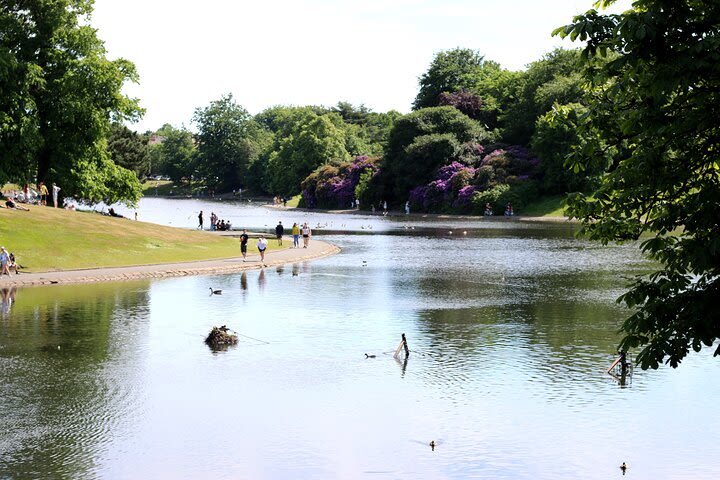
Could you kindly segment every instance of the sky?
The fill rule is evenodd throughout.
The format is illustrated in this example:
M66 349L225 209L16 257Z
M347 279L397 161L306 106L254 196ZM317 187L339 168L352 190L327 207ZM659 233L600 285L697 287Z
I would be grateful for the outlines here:
M393 109L407 114L418 91L418 77L424 73L437 52L458 47L470 48L512 70L519 70L558 46L573 48L572 42L549 36L554 28L569 23L573 16L591 9L593 0L216 0L96 0L91 22L105 44L110 59L123 57L135 63L141 80L124 88L126 95L139 98L146 111L143 120L129 127L140 132L157 129L166 123L191 128L193 111L228 93L253 115L273 105L335 105L341 100L382 112ZM619 11L629 6L631 0L620 0L614 10Z

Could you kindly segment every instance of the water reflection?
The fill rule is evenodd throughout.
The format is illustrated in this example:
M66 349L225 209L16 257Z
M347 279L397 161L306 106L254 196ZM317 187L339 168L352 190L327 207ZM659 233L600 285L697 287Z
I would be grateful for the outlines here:
M0 477L206 478L358 478L371 471L386 478L611 478L625 460L638 478L681 478L687 469L696 478L714 478L720 474L720 454L707 446L720 441L717 431L695 428L714 415L720 380L717 364L702 355L691 356L679 371L638 372L615 379L607 374L619 339L617 330L626 313L614 300L625 285L618 272L630 275L647 267L631 246L596 249L552 228L545 238L532 228L451 238L441 233L328 236L343 252L315 262L299 262L274 272L263 269L231 275L187 277L148 282L21 289L0 327L0 429ZM203 341L211 327L225 324L239 335L237 347L210 353ZM407 333L410 357L393 357L402 333ZM208 295L208 288L223 289L223 295Z
M1 288L0 291L1 308L0 309L0 316L3 320L8 317L13 303L15 301L16 287L11 287L9 288Z
M0 478L74 478L88 476L111 438L123 433L138 405L133 394L138 355L142 354L138 340L142 337L143 322L137 320L143 316L148 304L147 282L137 284L105 285L89 288L70 286L20 290L14 311L0 326L0 430L4 431L0 443Z

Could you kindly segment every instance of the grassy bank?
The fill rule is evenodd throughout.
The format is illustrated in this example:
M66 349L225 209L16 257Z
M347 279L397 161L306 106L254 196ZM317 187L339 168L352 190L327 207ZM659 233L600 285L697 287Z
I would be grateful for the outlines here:
M142 191L144 196L159 196L163 197L178 196L187 196L192 194L192 186L189 184L176 184L175 182L167 180L146 180L142 186Z
M520 211L515 212L516 215L539 217L563 217L565 208L564 204L566 197L565 195L556 195L558 196L543 197L525 207Z
M63 210L46 207L30 206L30 211L20 211L0 208L0 244L15 254L18 262L25 270L34 272L191 261L235 257L240 254L238 240L208 233L162 226L120 218L107 217L95 213ZM277 249L276 242L271 239L269 249ZM255 253L254 240L251 240L250 252Z

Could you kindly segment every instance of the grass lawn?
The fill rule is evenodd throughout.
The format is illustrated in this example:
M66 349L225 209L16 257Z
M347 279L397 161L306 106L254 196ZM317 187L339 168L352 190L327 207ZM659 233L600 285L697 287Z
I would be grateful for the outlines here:
M163 197L176 196L184 196L192 194L192 188L190 184L177 184L169 180L146 180L142 185L142 191L144 196L159 196Z
M301 194L298 194L287 200L287 207L290 207L297 208L302 196Z
M121 218L107 217L96 213L64 210L30 205L30 211L22 211L0 208L0 244L15 254L18 263L24 267L25 271L34 272L191 261L235 257L240 255L239 242L236 238L221 237L210 233L167 227ZM270 240L268 250L279 249L276 242Z
M557 196L543 197L522 209L522 211L516 211L515 214L522 216L545 217L555 216L559 217L563 217L565 208L564 203L566 197L562 194Z

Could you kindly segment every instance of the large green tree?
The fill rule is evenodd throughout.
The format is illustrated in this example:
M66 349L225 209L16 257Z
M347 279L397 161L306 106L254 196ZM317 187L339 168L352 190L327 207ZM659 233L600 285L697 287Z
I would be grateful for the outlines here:
M124 125L119 123L113 123L111 127L108 141L108 149L112 160L118 165L134 172L140 178L148 174L149 170L148 137L133 131Z
M247 173L252 164L257 160L267 141L266 131L252 118L244 108L236 103L230 93L202 108L197 108L192 120L198 127L197 140L197 172L209 188L220 192L244 187Z
M588 128L581 128L588 108L575 102L565 105L556 105L548 112L537 119L534 133L531 142L533 153L539 156L542 175L541 187L544 192L554 194L564 194L570 192L588 192L596 187L602 175L606 170L616 149L608 147L596 130ZM593 152L596 157L591 166L575 171L566 167L568 157L577 149Z
M157 134L162 136L163 140L160 144L151 147L152 151L156 153L154 157L158 163L156 171L168 176L175 182L189 181L194 174L196 166L195 163L197 152L193 139L192 133L183 127L181 128L175 128L169 125L165 125Z
M463 144L491 139L489 134L476 122L455 108L447 106L418 110L402 117L396 122L390 133L384 157L384 169L382 174L383 194L389 201L404 201L412 187L427 183L437 168L450 163L457 158Z
M582 82L580 59L580 51L574 50L556 49L529 65L528 69L515 79L511 91L506 93L510 98L500 118L503 140L509 143L528 145L533 134L537 119L552 109L554 104L583 103L585 94L581 86Z
M583 231L602 242L642 238L641 249L661 265L651 275L638 278L620 299L635 310L622 326L625 334L621 348L644 347L637 358L643 368L655 368L664 361L675 367L691 351L713 346L720 336L720 214L720 114L720 3L703 0L635 0L632 9L620 14L606 15L593 10L574 18L572 23L556 30L557 35L587 42L582 54L588 65L586 76L591 85L587 128L598 129L605 141L618 148L618 153L600 188L593 197L575 196L570 203L570 213L583 221ZM592 167L598 156L591 150L580 150L575 160L575 168ZM610 60L599 67L594 59L611 53ZM595 4L600 8L615 2L607 0Z
M0 12L0 180L57 182L63 188L61 193L93 202L136 201L140 193L139 181L133 173L113 163L107 149L107 139L112 121L136 120L142 112L136 100L122 95L121 90L126 81L138 81L134 65L125 59L109 60L102 42L89 24L93 0L15 1L2 1Z
M496 62L486 61L480 53L470 49L462 48L457 48L449 50L438 52L434 57L428 69L419 79L420 88L413 105L414 110L438 106L440 101L440 94L445 93L453 93L462 90L473 91L478 84L482 83L487 79L497 76L501 70L500 66Z
M333 161L345 161L350 158L347 127L338 113L319 114L312 108L308 107L274 107L274 122L277 126L274 142L267 166L267 190L275 194L291 196L300 192L301 182L318 167Z

